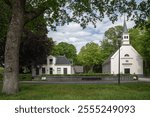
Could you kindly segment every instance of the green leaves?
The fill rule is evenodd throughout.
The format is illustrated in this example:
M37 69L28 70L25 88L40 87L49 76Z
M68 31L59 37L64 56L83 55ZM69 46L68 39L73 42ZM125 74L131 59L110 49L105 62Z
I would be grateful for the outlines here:
M90 66L99 65L97 64L101 63L101 56L102 52L101 54L101 49L99 45L93 42L89 43L86 44L86 45L82 47L80 52L79 53L77 57L77 60L83 65L88 66L92 67Z
M106 16L110 19L110 21L114 22L119 18L117 17L125 13L126 13L128 18L130 18L130 17L137 22L141 22L145 21L150 14L150 10L149 8L150 4L149 0L145 1L140 1L139 4L134 0L26 0L26 12L39 11L41 11L46 14L45 17L49 26L50 26L52 30L56 30L56 27L59 26L66 24L64 23L74 22L79 23L85 29L89 22L92 22L95 27L97 25L95 25L97 21L98 20L102 21L105 15ZM37 15L41 15L37 12ZM33 9L37 8L36 9L36 10Z
M103 61L104 61L114 52L118 49L118 44L117 46L118 42L118 38L121 38L122 34L123 28L122 26L114 26L116 27L112 27L108 29L105 33L105 38L101 41L102 55Z
M52 54L56 56L62 55L63 57L64 55L69 59L75 61L76 61L76 55L77 57L76 53L76 49L74 45L73 44L65 43L67 42L63 42L59 43L59 44L54 46L54 50L53 50Z
M150 55L150 31L149 24L150 26L150 21L149 19L146 23L146 25L141 27L142 26L134 28L130 30L130 36L131 42L133 46L142 56L144 60L144 73L146 74L150 74L150 66L149 68L150 64L150 58L149 60Z

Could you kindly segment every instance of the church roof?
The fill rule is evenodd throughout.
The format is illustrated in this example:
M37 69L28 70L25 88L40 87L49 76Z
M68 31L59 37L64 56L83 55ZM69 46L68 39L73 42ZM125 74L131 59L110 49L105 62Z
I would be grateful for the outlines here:
M124 19L123 32L124 33L128 33L128 31L125 19Z

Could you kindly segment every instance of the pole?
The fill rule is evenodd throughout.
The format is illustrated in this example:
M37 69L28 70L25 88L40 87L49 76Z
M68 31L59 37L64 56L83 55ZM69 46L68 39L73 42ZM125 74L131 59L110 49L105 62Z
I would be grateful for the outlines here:
M120 40L118 40L119 49L118 62L118 84L120 84Z

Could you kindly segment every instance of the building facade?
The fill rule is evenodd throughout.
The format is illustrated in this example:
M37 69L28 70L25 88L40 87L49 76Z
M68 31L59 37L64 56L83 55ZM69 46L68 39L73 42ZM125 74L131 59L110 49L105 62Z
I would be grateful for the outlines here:
M60 56L54 57L56 56L49 55L47 58L46 62L47 63L41 66L37 66L36 69L34 66L32 69L32 76L40 75L45 74L64 74L64 75L68 74L83 73L83 66L73 66L71 61L64 56Z
M130 39L129 34L127 28L126 22L124 21L123 33L122 38L122 43L120 49L119 49L103 63L102 68L103 73L118 74L119 72L119 66L120 66L120 73L123 74L134 74L143 75L143 60L141 55L134 49L130 43ZM120 65L119 65L119 61L120 61Z

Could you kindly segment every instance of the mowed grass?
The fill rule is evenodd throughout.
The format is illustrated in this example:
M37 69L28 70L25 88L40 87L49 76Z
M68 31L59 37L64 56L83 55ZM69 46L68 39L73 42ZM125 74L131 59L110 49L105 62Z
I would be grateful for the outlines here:
M0 93L0 99L3 100L146 100L150 99L150 83L129 83L127 84L121 84L120 86L116 84L39 84L23 84L21 85L21 89L19 93L15 95L11 95L7 96L7 95ZM2 84L0 84L0 89L2 88Z

